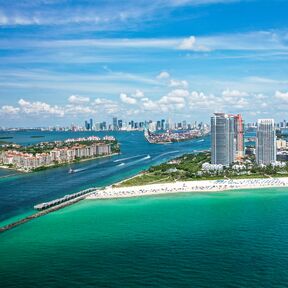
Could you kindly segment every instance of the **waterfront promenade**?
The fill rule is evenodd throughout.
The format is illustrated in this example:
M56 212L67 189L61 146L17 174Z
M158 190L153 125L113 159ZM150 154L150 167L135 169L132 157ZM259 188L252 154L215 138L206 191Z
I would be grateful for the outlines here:
M172 194L178 193L201 192L216 192L228 190L249 189L253 189L277 187L288 187L288 177L284 177L282 178L264 178L246 179L224 180L216 180L194 181L182 181L170 183L162 183L138 186L124 187L115 187L109 186L102 190L98 190L91 194L85 199L102 199L123 198L145 196L151 195Z

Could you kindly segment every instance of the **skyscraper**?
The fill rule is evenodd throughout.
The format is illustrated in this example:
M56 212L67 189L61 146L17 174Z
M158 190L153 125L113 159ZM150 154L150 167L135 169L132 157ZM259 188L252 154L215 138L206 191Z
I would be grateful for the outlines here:
M85 129L88 130L89 130L90 126L91 125L87 122L89 121L85 121Z
M235 137L235 121L234 116L228 115L224 113L214 113L214 116L211 117L211 164L221 164L225 166L228 166L234 162L235 158L235 148L236 144Z
M165 119L162 119L161 122L161 130L165 130Z
M238 115L234 115L235 122L234 120L235 127L235 131L236 147L236 154L235 156L237 161L241 161L243 159L244 155L244 122L241 115L239 113Z
M113 117L113 130L118 130L118 128L117 117Z
M259 119L257 123L257 129L256 150L256 161L258 165L265 164L263 165L268 165L276 161L276 133L274 119Z
M93 130L93 119L91 117L89 124L90 131L91 130Z
M123 122L120 118L118 121L118 129L121 129L123 126Z

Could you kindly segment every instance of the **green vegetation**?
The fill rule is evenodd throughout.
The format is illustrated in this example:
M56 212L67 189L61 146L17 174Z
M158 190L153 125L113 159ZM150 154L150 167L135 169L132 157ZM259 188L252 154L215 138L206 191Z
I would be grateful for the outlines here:
M257 178L276 177L288 177L288 165L282 168L270 165L262 168L256 165L254 156L246 160L244 169L238 170L234 169L231 167L222 171L212 172L208 172L202 171L202 164L210 161L211 159L210 152L204 152L196 154L187 154L169 161L160 165L154 166L133 178L127 180L119 184L119 186L133 186L167 182L182 181L205 180L232 179Z
M197 154L187 154L156 166L153 166L149 169L138 176L127 180L119 184L122 186L129 186L151 184L156 183L171 182L179 180L179 181L198 180L202 177L197 174L201 169L203 163L210 162L210 152L204 152Z

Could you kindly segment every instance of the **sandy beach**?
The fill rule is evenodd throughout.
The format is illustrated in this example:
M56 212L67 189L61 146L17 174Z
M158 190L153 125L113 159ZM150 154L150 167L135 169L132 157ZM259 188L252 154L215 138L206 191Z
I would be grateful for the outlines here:
M89 195L86 199L106 199L119 198L136 197L150 195L170 194L179 193L204 192L215 192L228 190L243 189L254 189L274 187L288 187L288 177L282 178L268 178L246 179L224 180L216 180L194 181L181 181L173 183L163 183L139 186L125 187L116 187L108 186L102 190L98 190Z

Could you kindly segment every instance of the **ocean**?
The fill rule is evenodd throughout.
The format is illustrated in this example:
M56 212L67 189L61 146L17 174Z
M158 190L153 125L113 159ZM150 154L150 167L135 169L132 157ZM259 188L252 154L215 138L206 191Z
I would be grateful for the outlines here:
M229 191L213 193L193 193L107 200L86 200L36 219L0 235L0 287L154 287L288 287L288 188L274 188L269 189ZM204 143L196 140L169 145L151 145L144 140L142 133L113 133L120 141L122 154L111 158L81 163L72 166L79 172L72 175L68 173L68 166L30 174L22 174L0 169L0 177L11 173L9 177L0 178L0 218L3 224L32 213L34 204L45 201L92 186L103 186L131 176L142 170L176 156L209 148L209 138L205 138ZM55 140L94 134L90 133L72 134L68 132L41 133L46 136L39 141ZM31 132L13 133L13 140L26 145L35 140L31 138Z
M0 271L1 287L220 287L287 287L288 279L288 223L287 219L288 203L288 189L246 190L229 192L188 194L114 200L87 200L37 219L0 235Z

